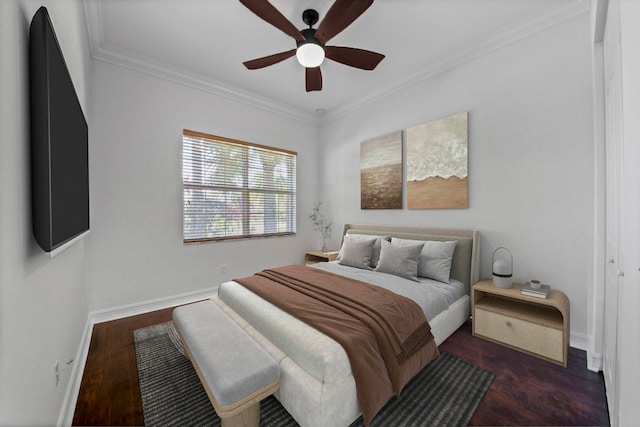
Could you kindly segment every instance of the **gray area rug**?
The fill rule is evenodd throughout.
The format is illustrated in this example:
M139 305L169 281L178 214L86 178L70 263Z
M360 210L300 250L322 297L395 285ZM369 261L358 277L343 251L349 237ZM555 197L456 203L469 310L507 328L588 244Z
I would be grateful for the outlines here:
M134 331L134 335L145 426L220 426L220 422L194 369L186 356L172 323L169 322ZM425 367L405 388L399 398L392 399L375 417L371 426L462 426L467 425L495 375L447 353L442 353L440 357ZM261 402L261 426L281 427L298 425L277 400L271 396ZM353 423L352 427L365 426L361 418Z

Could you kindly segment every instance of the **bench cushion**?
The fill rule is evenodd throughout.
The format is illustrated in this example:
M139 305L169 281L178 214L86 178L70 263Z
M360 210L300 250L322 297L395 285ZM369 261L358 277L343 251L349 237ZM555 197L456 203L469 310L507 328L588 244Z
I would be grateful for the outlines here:
M197 365L208 386L213 393L217 402L223 405L231 405L256 391L277 381L280 375L279 364L257 343L249 336L211 300L207 300L176 308L173 314L173 319L191 355L193 364Z

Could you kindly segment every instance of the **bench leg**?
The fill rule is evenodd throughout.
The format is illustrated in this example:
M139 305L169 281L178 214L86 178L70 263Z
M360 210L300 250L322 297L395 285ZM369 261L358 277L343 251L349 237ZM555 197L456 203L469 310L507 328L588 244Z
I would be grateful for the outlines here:
M221 417L221 427L258 427L260 422L260 402L258 402L248 407L243 411L232 416L224 418Z

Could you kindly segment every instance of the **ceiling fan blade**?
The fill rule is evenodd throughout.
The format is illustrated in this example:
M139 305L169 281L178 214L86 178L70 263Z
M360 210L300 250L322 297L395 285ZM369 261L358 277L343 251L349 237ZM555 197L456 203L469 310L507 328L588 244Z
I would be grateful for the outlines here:
M314 91L318 91L322 90L322 75L319 66L314 68L306 68L305 74L306 80L306 91L309 92Z
M305 39L299 29L298 29L267 0L240 0L240 2L260 18L274 26L293 38L297 40L304 41Z
M385 58L385 55L379 53L357 48L333 46L325 46L325 56L329 59L353 67L366 70L374 70L381 60Z
M247 69L252 70L263 68L278 63L295 55L296 53L296 48L288 51L275 54L243 62Z
M373 0L336 0L328 11L317 29L315 36L324 44L347 27L372 5Z

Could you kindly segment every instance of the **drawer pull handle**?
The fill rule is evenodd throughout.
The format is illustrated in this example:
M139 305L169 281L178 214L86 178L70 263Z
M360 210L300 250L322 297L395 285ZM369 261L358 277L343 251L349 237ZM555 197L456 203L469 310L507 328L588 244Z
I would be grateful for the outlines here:
M511 321L506 321L506 325L509 327L513 326L512 325Z

